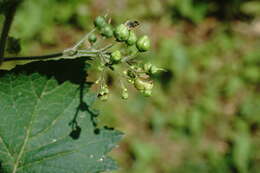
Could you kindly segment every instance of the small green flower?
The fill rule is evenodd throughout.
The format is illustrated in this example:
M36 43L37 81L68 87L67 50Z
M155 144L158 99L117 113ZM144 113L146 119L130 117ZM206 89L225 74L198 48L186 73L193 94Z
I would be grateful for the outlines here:
M98 71L103 71L105 67L105 65L103 64L101 64L97 67Z
M158 73L161 69L153 65L153 67L152 65L149 71L151 74L155 74Z
M119 62L122 58L121 52L118 50L115 51L111 53L111 57L112 61L117 62Z
M102 101L107 101L108 99L108 95L102 95L98 97L100 98L99 99Z
M98 16L94 21L95 28L96 26L99 30L100 29L106 26L107 24L107 23L104 17L100 16Z
M145 63L143 66L143 71L144 69L145 73L150 73L150 68L151 70L152 64L150 63Z
M131 30L129 33L129 37L127 41L125 42L130 46L131 46L135 44L137 40L137 38L134 32L134 31Z
M145 35L141 37L137 40L136 45L137 49L141 52L144 52L149 50L151 46L150 40L148 36L146 35Z
M134 86L135 86L137 90L144 90L145 88L145 82L142 80L138 78L137 77L134 81Z
M152 95L152 90L144 90L141 92L144 96L149 97Z
M94 43L95 43L97 39L96 35L92 33L92 35L91 33L88 37L88 41L93 44Z
M120 24L120 25L116 27L114 31L114 35L117 41L127 41L129 37L129 31L127 27L123 24Z
M129 96L126 88L124 88L122 92L121 97L123 99L128 99Z
M107 24L107 26L106 24L103 28L102 26L100 33L101 31L101 35L107 38L109 38L113 36L113 30L112 26Z

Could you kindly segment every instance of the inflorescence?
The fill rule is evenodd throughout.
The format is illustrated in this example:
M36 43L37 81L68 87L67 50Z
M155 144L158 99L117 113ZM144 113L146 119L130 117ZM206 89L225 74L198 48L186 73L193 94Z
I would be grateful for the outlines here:
M155 74L164 69L162 69L155 66L150 63L143 63L137 56L149 50L151 46L150 38L146 35L144 35L139 37L135 34L134 29L138 24L138 21L131 22L129 21L123 24L116 26L115 27L111 25L110 19L106 16L98 16L94 21L95 28L90 32L78 43L72 48L65 50L63 54L66 56L77 56L75 57L84 56L89 57L93 60L97 60L96 62L98 63L97 68L100 72L100 76L95 83L100 85L99 89L98 96L102 101L107 101L109 94L109 89L105 79L104 78L104 74L105 70L109 69L114 71L120 65L123 69L120 73L120 84L122 89L121 98L126 100L128 97L128 91L124 83L124 81L131 84L139 91L145 96L151 96L152 92L153 85L153 81L151 79L151 75ZM109 44L106 45L99 49L98 50L97 45L101 42L105 42L105 40L109 40ZM89 45L87 49L79 49L87 39Z

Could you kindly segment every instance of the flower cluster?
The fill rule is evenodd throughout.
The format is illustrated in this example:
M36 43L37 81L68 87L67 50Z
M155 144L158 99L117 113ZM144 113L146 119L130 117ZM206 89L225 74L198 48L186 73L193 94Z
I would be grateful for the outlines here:
M104 78L104 73L107 69L115 71L115 69L120 65L123 69L120 73L120 83L122 90L121 96L123 100L128 98L128 91L124 83L124 80L131 84L139 91L145 96L151 96L152 93L153 83L150 76L164 69L162 69L155 66L150 63L143 63L137 56L149 50L151 46L150 38L146 35L144 35L139 37L135 34L133 24L129 21L123 24L119 24L118 26L112 26L108 17L104 16L98 16L94 21L95 29L87 35L88 42L90 43L91 47L89 50L77 50L77 53L79 53L83 56L89 56L98 58L98 69L101 73L99 78L95 83L100 85L98 97L104 101L108 99L109 93L109 89L105 79ZM103 43L105 39L110 39L109 44L100 49L95 48L100 39Z

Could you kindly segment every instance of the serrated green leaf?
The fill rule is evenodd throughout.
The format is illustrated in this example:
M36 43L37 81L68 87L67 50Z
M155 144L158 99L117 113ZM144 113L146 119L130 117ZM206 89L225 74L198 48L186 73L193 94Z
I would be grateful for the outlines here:
M93 119L93 115L88 106L93 102L94 98L91 94L85 93L83 97L80 97L80 90L77 85L67 82L59 85L55 79L48 79L38 74L26 75L9 74L0 78L0 157L1 173L96 173L117 168L115 162L104 154L108 152L115 146L117 141L121 139L122 133L114 130L104 128L100 129L96 129ZM74 126L70 123L74 121Z

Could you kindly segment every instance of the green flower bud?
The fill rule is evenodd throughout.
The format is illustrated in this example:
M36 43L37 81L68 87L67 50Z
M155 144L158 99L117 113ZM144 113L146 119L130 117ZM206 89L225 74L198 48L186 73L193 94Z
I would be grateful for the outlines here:
M121 60L122 56L120 51L118 50L117 50L111 53L111 55L112 61L117 62L119 62Z
M145 88L145 82L138 78L137 77L134 81L134 85L136 88L136 89L140 90L144 90Z
M157 68L157 67L153 65L153 67L152 65L149 71L151 74L155 74L159 72L160 70L160 68Z
M151 90L153 87L153 83L151 82L144 82L145 91L146 90Z
M127 76L131 78L131 79L135 78L136 75L130 70L127 70Z
M129 96L126 88L124 89L123 90L121 97L123 99L128 99Z
M97 39L96 35L92 33L92 35L91 33L88 37L88 41L91 43L95 43Z
M96 27L99 29L103 28L107 23L104 17L100 16L98 16L94 21L95 28Z
M100 93L99 91L99 95L107 95L109 92L108 86L107 85L103 85L101 88Z
M131 46L135 44L137 40L137 38L134 32L134 31L131 30L129 33L129 37L127 41L125 42L130 46Z
M123 73L126 77L128 73L128 71L126 70L124 70Z
M142 92L145 92L147 90L152 90L153 86L153 83L148 81L144 81L138 78L136 78L134 82L134 86L137 87L135 88Z
M143 69L146 73L150 73L150 68L151 70L152 64L151 63L147 63L143 65Z
M152 90L143 90L142 93L144 96L149 97L152 95Z
M148 36L145 35L141 37L137 40L136 45L137 49L141 52L144 52L149 50L151 46L150 40Z
M99 71L103 71L105 67L105 65L104 64L100 64L97 68Z
M121 24L115 28L114 35L118 42L119 41L124 41L128 40L129 36L129 31L127 27L123 24Z
M113 36L113 29L111 25L105 25L102 29L101 27L101 31L100 31L102 36L105 36L103 37L109 38Z
M98 97L101 99L99 100L103 101L107 101L108 99L108 95L102 95Z
M132 84L134 84L134 80L132 79L127 79L128 82Z

